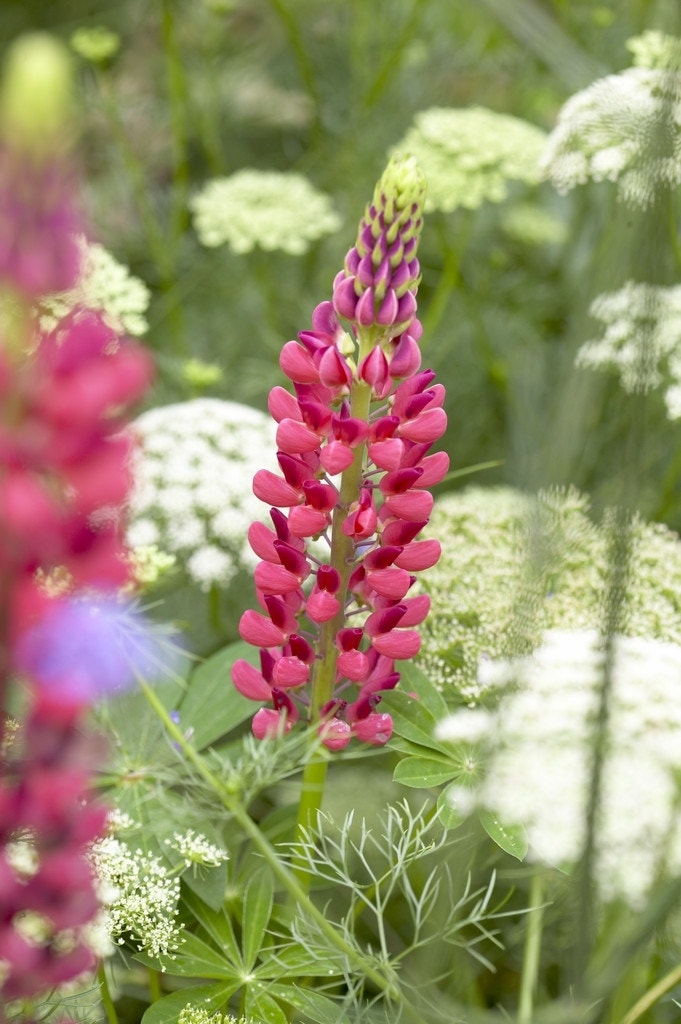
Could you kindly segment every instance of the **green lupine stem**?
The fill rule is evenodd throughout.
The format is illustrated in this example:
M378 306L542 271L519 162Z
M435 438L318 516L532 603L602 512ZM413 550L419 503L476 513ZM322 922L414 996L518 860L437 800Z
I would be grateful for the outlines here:
M331 700L335 683L338 652L335 642L336 635L345 624L345 605L354 552L354 541L343 533L342 527L351 505L359 496L367 445L363 442L355 449L353 463L342 473L339 501L333 515L332 526L330 564L340 575L340 584L337 595L341 608L335 617L321 626L318 655L311 681L310 710L310 723L314 725L320 721L322 708ZM317 813L321 808L328 761L324 753L313 750L303 772L295 838L296 843L302 839L305 830L316 824ZM366 422L370 411L371 389L365 382L355 381L351 388L351 415ZM367 355L377 342L374 330L360 331L358 361ZM301 884L307 889L309 885L309 876L298 859L294 859L293 870ZM316 742L314 732L310 742Z
M163 996L163 992L161 984L161 977L159 972L150 969L148 973L148 986L152 1003L157 1001ZM183 868L181 864L179 868Z
M140 679L140 687L150 705L158 716L171 738L204 781L210 787L285 888L306 919L312 920L330 944L356 965L357 969L382 992L390 998L397 998L398 992L396 980L380 970L344 939L342 934L316 906L298 880L254 822L241 802L237 793L219 779L208 767L201 756L188 742L181 730L172 720L168 711L150 685Z
M518 1024L531 1024L533 1017L533 1009L539 968L544 904L542 878L537 870L531 879L529 912L523 959L518 1012Z
M100 995L106 1016L107 1024L120 1024L116 1009L111 995L104 966L101 962L97 969L97 975L100 988Z

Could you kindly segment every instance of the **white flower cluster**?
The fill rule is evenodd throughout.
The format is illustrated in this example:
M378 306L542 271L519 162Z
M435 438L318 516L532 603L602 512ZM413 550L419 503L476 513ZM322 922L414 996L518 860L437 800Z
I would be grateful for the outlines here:
M79 304L101 313L109 325L117 331L139 337L149 329L145 316L150 300L150 291L142 281L135 277L100 244L81 238L79 242L81 250L80 277L75 287L68 291L51 295L41 300L40 313L41 324L49 330L72 309Z
M415 116L414 123L394 151L410 153L416 158L427 180L426 210L452 211L460 207L476 209L486 201L499 202L507 196L509 179L535 185L541 178L539 163L546 141L546 135L542 130L523 120L478 106L466 108L432 108L422 111Z
M135 485L130 508L131 523L127 540L133 548L156 545L161 551L175 555L191 579L207 592L213 584L226 586L240 569L254 567L254 557L247 542L247 531L252 521L265 517L265 507L252 493L251 482L256 471L261 468L276 470L275 423L264 413L243 405L214 398L202 398L152 409L138 417L132 426L141 443L135 465Z
M617 182L619 198L631 206L647 208L661 188L676 188L681 182L681 45L679 40L657 33L647 33L629 42L638 66L604 77L571 97L562 108L542 159L543 171L559 192L563 193L590 180Z
M487 768L477 793L478 804L493 812L504 825L524 825L530 846L529 856L568 870L580 860L586 839L586 818L592 783L595 734L606 655L599 635L594 630L552 630L531 656L513 660L480 663L480 682L487 689L501 687L503 694L494 712L467 710L440 722L437 737L459 742L464 732L473 744L486 734ZM602 900L625 899L634 909L641 910L657 877L681 873L681 820L678 815L681 762L681 646L656 640L620 637L613 638L612 668L606 742L595 835L595 877ZM484 717L475 729L470 721L480 713Z
M216 247L226 243L236 253L246 253L258 246L267 251L281 250L292 255L303 255L317 239L338 229L341 221L328 196L314 188L304 176L293 172L264 171L246 168L226 178L213 179L191 200L190 207L194 216L194 225L202 245Z
M204 1008L188 1003L179 1014L178 1019L178 1024L264 1024L264 1022L259 1021L251 1017L246 1018L244 1017L235 1018L232 1014L211 1013Z
M681 417L681 286L659 286L629 281L618 291L598 295L590 307L589 314L603 324L603 336L583 343L577 355L576 365L591 369L615 369L619 375L622 386L629 392L645 392L661 385L666 384L665 396L669 417L673 419Z
M423 584L432 598L432 609L424 627L420 664L440 688L458 693L464 701L473 703L481 696L477 668L480 658L494 659L525 653L537 645L544 630L555 628L599 628L602 622L602 603L608 572L608 526L594 524L588 514L588 499L573 490L543 492L535 497L504 488L472 488L436 500L428 532L442 542L443 555ZM681 644L681 543L678 536L662 525L633 522L630 572L624 610L623 632L631 636L646 636Z
M190 829L183 833L175 832L172 837L165 840L165 844L180 854L186 867L192 866L216 867L228 859L228 855L225 850L210 842L205 835Z
M140 849L133 851L122 841L111 834L93 843L91 855L102 893L107 902L108 932L120 946L128 939L140 950L154 957L172 956L180 941L180 930L177 919L180 888L179 878L170 876L169 871L159 858Z

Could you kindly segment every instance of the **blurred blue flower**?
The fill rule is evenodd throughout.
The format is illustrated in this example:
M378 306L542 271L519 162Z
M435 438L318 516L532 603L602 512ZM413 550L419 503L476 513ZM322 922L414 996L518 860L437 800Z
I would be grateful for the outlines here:
M45 617L22 637L16 653L17 667L54 697L63 696L64 700L90 702L100 697L121 692L131 687L139 677L149 682L176 670L180 649L166 629L151 623L132 602L105 595L82 597L59 598Z

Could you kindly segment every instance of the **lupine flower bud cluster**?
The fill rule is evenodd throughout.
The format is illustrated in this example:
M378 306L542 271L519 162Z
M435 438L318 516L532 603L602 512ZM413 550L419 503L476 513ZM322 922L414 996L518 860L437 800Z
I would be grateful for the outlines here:
M86 853L103 826L105 811L88 802L92 769L81 731L83 717L103 676L118 686L122 656L115 652L111 663L109 616L103 604L86 607L94 592L111 599L132 574L119 521L130 487L130 441L122 432L126 408L141 396L151 377L151 363L142 350L123 341L96 313L77 307L51 331L41 330L35 310L46 294L73 288L79 276L78 220L57 136L61 113L59 98L68 92L66 59L59 45L42 36L26 38L10 55L8 76L0 96L0 279L9 308L0 333L0 745L4 762L0 764L0 1019L7 1001L28 998L72 979L93 965L95 956L84 934L100 910L95 881ZM11 739L6 726L7 698L20 678L23 684L18 727ZM93 630L103 642L101 648L93 641Z
M361 224L357 242L335 282L333 302L322 302L313 313L311 329L283 346L279 364L293 385L293 394L279 386L270 392L269 409L277 425L279 474L262 468L252 481L255 495L270 505L272 526L254 522L249 531L249 543L260 560L254 575L260 611L246 610L239 625L241 638L260 648L260 671L243 659L233 665L233 681L240 693L267 704L253 718L253 732L260 738L288 729L302 716L317 724L322 741L331 749L342 749L353 738L379 745L390 739L391 717L377 710L381 692L393 688L400 678L394 662L413 657L420 648L417 627L429 612L427 595L408 596L418 571L432 566L440 556L439 541L416 539L429 518L434 499L427 489L442 480L449 467L448 455L428 451L445 430L444 391L431 370L420 370L419 323L414 319L419 271L416 255L424 190L418 169L410 158L395 158L388 167ZM319 542L311 552L312 539L328 540L329 560L318 559ZM350 321L352 336L340 324L337 313Z

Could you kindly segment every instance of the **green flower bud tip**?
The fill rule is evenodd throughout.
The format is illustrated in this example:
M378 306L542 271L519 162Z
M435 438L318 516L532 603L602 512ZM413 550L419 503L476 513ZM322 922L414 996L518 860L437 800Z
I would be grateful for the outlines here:
M41 153L48 152L60 147L62 138L72 114L72 67L68 51L56 40L47 34L37 33L21 37L11 46L6 57L0 99L0 121L3 136L12 144Z
M107 64L119 51L121 44L120 36L115 32L104 26L96 26L94 27L81 27L74 32L70 41L71 47L81 58L94 64Z
M391 158L374 191L373 203L376 209L383 211L386 224L391 224L396 220L402 225L411 217L417 219L422 215L426 189L426 179L415 157L409 154L404 155L398 153Z

